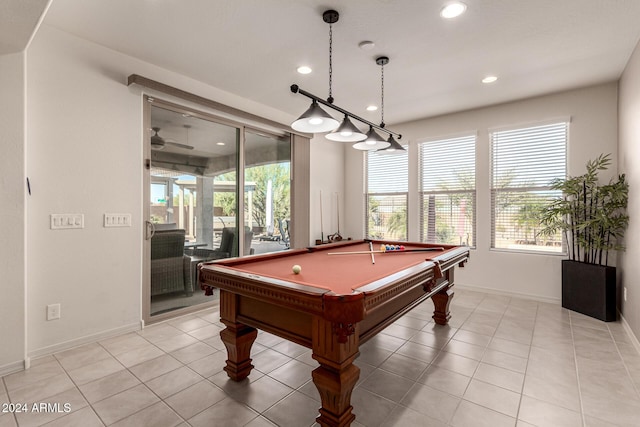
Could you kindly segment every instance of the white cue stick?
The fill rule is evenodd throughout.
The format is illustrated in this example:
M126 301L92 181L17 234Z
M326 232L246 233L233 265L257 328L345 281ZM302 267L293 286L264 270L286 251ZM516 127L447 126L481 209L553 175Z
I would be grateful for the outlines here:
M320 216L321 234L321 244L324 244L323 222L323 218L322 199L322 192L320 189Z
M373 247L371 240L369 243L369 246L371 254L371 258L372 264L375 264L375 261Z
M433 248L407 249L403 250L395 250L383 251L379 250L367 251L362 251L340 252L331 252L326 255L340 255L361 254L365 254L384 253L388 254L401 253L406 253L413 252L411 253L419 252L442 251L445 249L442 247L435 247Z

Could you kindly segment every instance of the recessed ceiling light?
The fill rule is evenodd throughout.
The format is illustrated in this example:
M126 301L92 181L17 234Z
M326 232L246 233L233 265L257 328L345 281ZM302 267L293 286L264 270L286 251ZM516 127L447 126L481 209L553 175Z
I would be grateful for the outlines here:
M497 81L498 77L494 76L488 76L482 79L483 84L484 83L487 84L492 83L496 81Z
M459 16L465 12L467 7L464 3L458 2L451 2L446 5L441 9L440 16L446 19L451 19Z
M372 49L375 47L375 43L371 41L361 41L358 46L363 50L367 50L367 51Z
M310 67L306 66L301 66L297 68L297 72L301 74L308 74L312 72L312 70Z
M217 142L216 145L221 146L227 145L223 142Z
M370 105L366 107L366 110L369 111L375 111L379 108L375 105Z

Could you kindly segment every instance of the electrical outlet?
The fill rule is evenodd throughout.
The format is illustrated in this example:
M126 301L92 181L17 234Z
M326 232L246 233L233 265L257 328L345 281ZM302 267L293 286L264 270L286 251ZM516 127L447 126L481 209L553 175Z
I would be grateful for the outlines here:
M627 301L627 290L626 285L623 289L623 295L624 301Z
M57 304L51 304L47 306L47 319L48 321L53 320L60 319L61 315L61 307L59 303Z

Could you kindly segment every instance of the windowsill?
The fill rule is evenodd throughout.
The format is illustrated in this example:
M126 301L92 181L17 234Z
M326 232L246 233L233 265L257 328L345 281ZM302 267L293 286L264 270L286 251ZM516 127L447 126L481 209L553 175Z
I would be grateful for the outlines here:
M565 252L554 252L539 250L514 249L501 248L490 248L489 250L492 252L498 252L513 253L520 254L539 255L550 256L565 257L569 255Z

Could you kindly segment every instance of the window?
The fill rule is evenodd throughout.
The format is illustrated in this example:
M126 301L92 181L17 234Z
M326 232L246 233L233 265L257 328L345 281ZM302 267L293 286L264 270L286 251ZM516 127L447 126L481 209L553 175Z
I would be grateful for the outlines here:
M365 201L366 205L365 214L365 235L370 238L389 240L407 240L407 208L408 186L408 158L407 151L396 152L392 154L370 151L366 152L365 182L366 186Z
M475 246L475 216L476 196L475 173L475 148L476 138L475 134L452 138L423 142L419 144L420 180L420 220L421 240L425 242L447 244Z
M556 178L566 178L566 154L568 127L568 121L557 123L541 125L531 127L490 132L492 173L491 178L492 210L492 248L563 253L561 234L541 239L537 234L540 228L538 213L541 206L548 201L563 196L559 192L550 190L550 182Z

